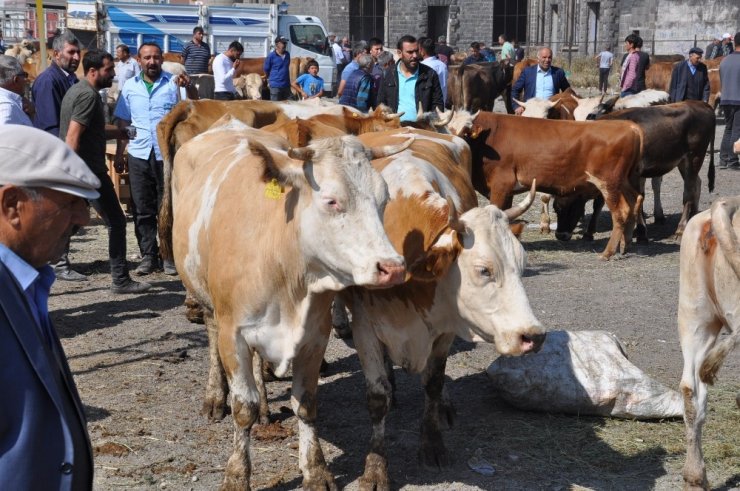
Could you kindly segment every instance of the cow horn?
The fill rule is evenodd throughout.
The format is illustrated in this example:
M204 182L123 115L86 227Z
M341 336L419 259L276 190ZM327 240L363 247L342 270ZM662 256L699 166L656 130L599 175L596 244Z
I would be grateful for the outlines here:
M526 108L527 104L527 103L514 99L513 99L515 102L521 106Z
M372 159L378 159L382 158L401 152L405 150L412 144L414 140L414 136L409 136L406 141L400 144L394 145L385 145L377 147L372 147L368 149L372 155Z
M308 147L299 147L297 148L290 148L288 151L288 156L293 159L299 160L305 162L310 160L314 155L314 150Z
M507 217L510 222L515 219L522 215L531 205L533 203L536 192L536 179L533 179L531 187L527 197L521 202L515 206L504 211Z
M452 110L445 112L440 111L439 108L436 108L436 112L438 117L438 121L434 122L434 126L441 127L445 126L449 124L454 114Z

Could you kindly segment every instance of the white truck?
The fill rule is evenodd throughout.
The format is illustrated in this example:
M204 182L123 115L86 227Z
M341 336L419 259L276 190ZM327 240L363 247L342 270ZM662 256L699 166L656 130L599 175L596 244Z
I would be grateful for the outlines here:
M184 46L191 39L194 26L202 26L214 55L224 51L232 41L240 41L244 47L243 58L266 57L273 48L275 38L279 35L289 40L287 48L292 57L313 57L319 64L319 74L324 80L324 91L332 94L336 67L333 57L325 54L327 39L327 33L319 17L303 15L293 15L279 10L276 4L238 4L230 7L222 6L136 3L94 0L69 0L67 6L67 27L75 32L84 31L97 33L99 45L113 53L117 44L127 44L134 54L143 42L154 42L161 46L164 52L181 52Z

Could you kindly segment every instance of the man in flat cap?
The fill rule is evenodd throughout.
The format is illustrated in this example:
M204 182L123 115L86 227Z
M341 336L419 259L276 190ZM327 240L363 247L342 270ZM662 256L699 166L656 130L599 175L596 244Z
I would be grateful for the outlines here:
M703 54L703 50L697 47L692 47L689 51L688 59L684 62L678 63L674 67L669 88L669 96L671 102L678 102L686 100L700 100L707 103L710 95L710 85L708 77L707 66L700 61Z
M48 262L60 256L72 234L90 221L87 200L97 199L100 182L81 159L58 138L35 128L18 125L2 125L0 131L0 269L0 390L4 396L0 400L0 449L0 481L4 489L90 490L93 482L93 458L82 405L62 347L48 313L47 301L55 276Z

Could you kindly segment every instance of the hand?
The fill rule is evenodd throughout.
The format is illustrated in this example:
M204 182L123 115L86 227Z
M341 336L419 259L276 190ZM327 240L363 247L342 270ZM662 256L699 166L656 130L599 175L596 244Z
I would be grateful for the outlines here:
M114 167L115 171L119 174L123 173L127 171L127 160L126 156L122 155L116 155L114 162Z
M521 115L524 111L524 108L522 106L518 106L515 110L515 114L517 115Z
M180 74L175 80L176 84L180 87L188 87L190 84L190 80L188 76L184 74Z
M240 63L240 59L236 59L233 63L233 68L235 68L239 67Z

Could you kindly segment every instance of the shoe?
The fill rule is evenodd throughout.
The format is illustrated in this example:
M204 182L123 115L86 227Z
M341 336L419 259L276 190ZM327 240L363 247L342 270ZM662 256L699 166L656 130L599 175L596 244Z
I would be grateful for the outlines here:
M118 285L114 284L111 287L111 292L118 294L131 294L142 293L150 289L152 285L146 282L138 282L129 278L122 283Z
M156 262L154 256L144 256L141 262L135 270L135 274L140 276L147 275L151 274L155 270L156 266Z
M172 276L176 276L178 273L173 262L168 260L164 260L163 263L163 273L166 275Z
M55 269L55 274L56 278L63 281L80 282L84 281L88 281L88 277L71 269L67 268L63 269Z
M726 168L729 170L736 170L734 171L740 170L740 165L728 165Z

